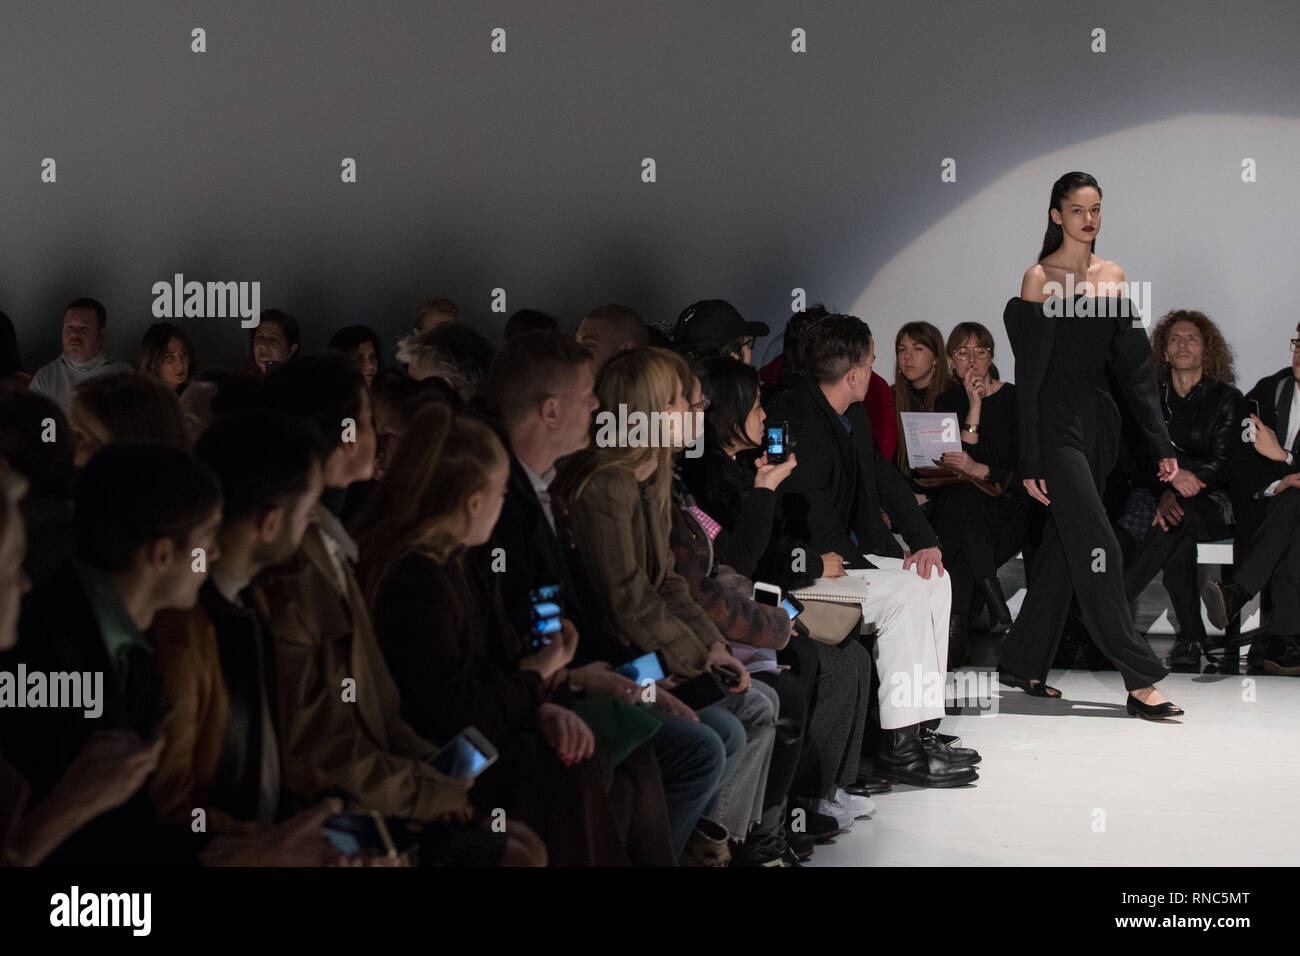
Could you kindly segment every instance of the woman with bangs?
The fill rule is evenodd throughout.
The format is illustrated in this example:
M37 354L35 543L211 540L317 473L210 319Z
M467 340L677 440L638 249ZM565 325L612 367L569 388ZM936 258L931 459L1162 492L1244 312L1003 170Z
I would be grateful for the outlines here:
M943 545L945 564L952 576L953 600L949 644L949 669L968 664L968 627L975 600L981 600L988 609L989 635L1003 635L1011 628L1012 618L996 571L1026 545L1029 534L1029 498L1022 485L1013 479L1018 453L1015 385L1000 380L994 360L994 341L990 330L978 322L963 322L954 327L948 338L946 352L954 384L935 400L934 410L955 413L960 429L961 451L943 453L944 463L981 482L980 486L964 481L933 489L930 522Z

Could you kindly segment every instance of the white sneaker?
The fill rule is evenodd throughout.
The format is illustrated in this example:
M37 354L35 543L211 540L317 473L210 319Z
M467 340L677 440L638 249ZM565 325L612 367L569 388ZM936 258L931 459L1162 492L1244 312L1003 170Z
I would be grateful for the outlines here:
M872 815L876 812L876 804L870 797L850 794L842 789L837 789L832 804L839 807L850 813L856 818Z
M838 826L843 830L848 830L852 828L856 815L846 807L834 802L822 799L818 801L816 808L819 813L834 818Z

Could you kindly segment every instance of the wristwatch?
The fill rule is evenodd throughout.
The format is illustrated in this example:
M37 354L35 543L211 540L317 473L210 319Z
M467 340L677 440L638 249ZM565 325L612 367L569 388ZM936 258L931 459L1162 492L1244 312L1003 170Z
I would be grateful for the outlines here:
M976 434L978 431L978 424L971 424L967 423L963 425L963 431L967 432L971 434Z

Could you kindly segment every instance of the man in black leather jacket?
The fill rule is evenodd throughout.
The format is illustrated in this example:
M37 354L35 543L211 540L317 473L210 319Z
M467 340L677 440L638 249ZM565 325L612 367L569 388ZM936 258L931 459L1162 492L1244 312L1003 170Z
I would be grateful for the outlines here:
M1201 614L1197 583L1196 543L1230 536L1233 514L1227 490L1230 458L1237 443L1236 412L1242 394L1226 380L1231 378L1231 359L1219 329L1202 313L1178 309L1165 315L1153 330L1152 341L1164 420L1178 453L1179 472L1167 488L1154 481L1139 491L1156 499L1155 516L1125 571L1126 593L1131 602L1163 567L1163 581L1179 623L1179 633L1167 664L1171 670L1198 673L1207 637ZM1143 467L1136 474L1154 474L1154 467Z
M1238 523L1234 547L1234 583L1208 582L1203 592L1210 620L1218 626L1236 616L1253 595L1267 588L1270 640L1254 642L1250 656L1253 665L1271 673L1300 676L1300 323L1290 341L1291 365L1261 379L1242 401L1238 417L1238 438L1232 468L1232 495Z

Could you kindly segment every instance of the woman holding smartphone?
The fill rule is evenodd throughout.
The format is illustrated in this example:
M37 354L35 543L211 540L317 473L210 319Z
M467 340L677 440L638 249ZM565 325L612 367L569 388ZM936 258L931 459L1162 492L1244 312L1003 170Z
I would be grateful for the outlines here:
M514 629L500 600L494 576L473 549L488 541L504 503L510 466L504 446L487 423L439 404L420 412L394 455L391 466L356 519L360 583L371 606L379 644L400 691L402 715L417 733L431 740L450 740L471 724L499 749L499 759L476 779L470 799L485 813L499 807L533 827L545 842L553 865L670 865L667 812L653 749L644 744L612 770L590 727L571 707L558 677L574 655L578 633L568 621L537 651Z
M724 828L736 844L743 844L752 826L759 823L774 742L778 705L776 692L763 683L751 684L749 674L703 608L692 598L688 584L676 568L671 550L673 458L687 440L687 419L694 417L684 382L691 376L681 357L660 348L640 348L617 354L601 370L595 389L602 410L596 417L597 433L592 446L566 460L551 488L552 501L560 500L581 562L603 606L606 629L626 645L660 653L671 676L685 680L727 672L740 678L719 701L699 708L699 718L724 738L746 741L728 760L721 792L705 817ZM611 440L599 427L609 416L630 421L633 413L666 425L667 435L632 430Z
M1009 300L1003 315L1017 361L1021 477L1028 494L1049 508L1028 594L1001 652L1000 680L1041 698L1062 696L1044 682L1059 645L1071 597L1076 595L1089 633L1125 679L1128 714L1155 720L1184 714L1153 685L1168 674L1135 627L1125 594L1121 550L1100 498L1103 484L1117 457L1121 418L1106 377L1112 372L1158 466L1158 478L1168 483L1178 472L1177 460L1159 408L1150 344L1129 303L1115 296L1114 290L1125 288L1124 272L1116 263L1100 259L1093 251L1101 223L1101 189L1092 175L1071 171L1057 180L1052 189L1047 230L1038 261L1024 273L1020 296ZM1045 304L1070 283L1080 291L1074 299Z

